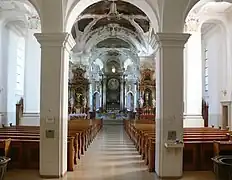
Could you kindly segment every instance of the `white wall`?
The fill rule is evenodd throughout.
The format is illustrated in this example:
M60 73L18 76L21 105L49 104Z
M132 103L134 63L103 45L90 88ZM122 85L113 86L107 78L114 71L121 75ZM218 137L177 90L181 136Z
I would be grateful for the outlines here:
M8 48L9 44L8 42L9 34L6 28L2 28L2 24L1 22L0 35L0 90L1 88L0 97L0 111L2 114L2 118L1 116L2 123L6 123L7 119L6 113L7 111L7 74L8 60L7 62L8 56Z
M20 29L18 25L11 22L6 24L0 23L0 103L1 123L6 124L11 123L16 124L16 104L22 96L25 100L24 103L26 112L30 112L37 113L36 119L32 122L35 117L35 114L32 118L28 118L29 122L25 122L25 124L38 124L39 117L40 95L40 47L33 34L35 33L31 30L28 30L24 28Z
M221 113L220 104L222 92L221 92L226 86L227 82L225 82L226 78L227 71L226 70L226 55L225 36L225 32L221 28L220 26L216 26L205 34L203 36L203 40L204 46L208 51L208 60L209 66L208 64L209 70L208 74L209 78L209 89L206 93L203 85L203 95L208 103L209 103L209 125L215 124L213 125L218 126L220 125L221 117ZM204 74L204 65L203 67L203 74ZM203 58L203 65L204 63L204 56ZM204 79L204 75L203 75L203 79Z
M16 110L16 106L15 105L23 95L23 83L24 83L22 78L19 79L17 78L18 74L17 69L18 64L20 64L20 68L24 68L25 52L25 41L24 37L20 36L19 32L18 32L14 29L10 27L7 27L8 31L9 38L8 39L8 57L7 62L8 60L7 75L7 119L8 123L12 123L15 124L16 122L16 118L15 114ZM25 74L21 75L24 76L24 75Z
M41 53L40 46L35 37L34 36L34 31L30 30L29 30L27 35L26 48L26 58L25 63L26 61L25 72L25 84L24 103L25 101L24 108L24 113L37 114L39 114L40 110L40 73L41 57Z

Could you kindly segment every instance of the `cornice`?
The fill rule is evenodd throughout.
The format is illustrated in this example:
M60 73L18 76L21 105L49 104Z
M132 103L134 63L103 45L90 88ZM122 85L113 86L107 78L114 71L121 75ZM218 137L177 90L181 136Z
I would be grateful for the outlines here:
M34 34L37 39L38 42L40 43L42 47L46 46L47 47L64 47L69 38L70 38L68 33L36 33ZM70 44L72 43L70 39Z
M155 35L156 39L157 43L156 41L158 47L175 47L184 48L185 43L186 43L190 36L190 34L184 33L156 33Z

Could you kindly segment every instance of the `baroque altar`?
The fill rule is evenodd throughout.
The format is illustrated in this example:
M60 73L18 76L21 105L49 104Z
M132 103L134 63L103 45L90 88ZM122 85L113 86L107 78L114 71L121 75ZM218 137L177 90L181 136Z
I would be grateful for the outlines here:
M72 69L72 78L70 78L69 83L69 114L71 114L73 118L75 114L76 115L82 117L86 117L86 116L88 113L89 108L88 107L88 88L89 82L87 78L85 78L85 73L87 72L83 69L79 67L76 67Z
M139 119L151 119L155 120L156 99L155 94L156 96L156 84L154 76L155 71L150 69L145 69L141 71L141 78L139 86L140 95L139 102L138 115Z

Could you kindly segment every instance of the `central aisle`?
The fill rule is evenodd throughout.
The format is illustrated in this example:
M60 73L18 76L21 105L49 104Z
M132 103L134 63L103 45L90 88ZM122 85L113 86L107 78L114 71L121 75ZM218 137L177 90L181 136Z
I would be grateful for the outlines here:
M135 148L133 144L127 135L124 131L122 125L104 125L104 126L101 132L99 132L97 136L91 144L84 156L82 156L74 172L68 172L64 178L60 178L59 180L157 180L155 173L149 173L147 170L147 166L145 166L143 161L138 153ZM32 170L12 170L7 173L5 180L41 180L43 179L38 177L38 171ZM212 172L186 172L182 180L211 180L215 178Z
M97 180L107 180L111 179L118 180L126 180L130 179L137 180L154 180L155 176L154 173L149 173L140 156L136 150L133 144L129 138L123 130L123 126L117 125L105 125L94 141L88 149L85 155L80 162L75 170L75 175L76 179L84 180L88 180L92 179Z

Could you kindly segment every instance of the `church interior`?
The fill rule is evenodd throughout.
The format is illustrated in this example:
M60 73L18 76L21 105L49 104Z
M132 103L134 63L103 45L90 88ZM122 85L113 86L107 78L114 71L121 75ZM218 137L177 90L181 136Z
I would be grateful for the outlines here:
M120 180L133 178L137 180L171 178L187 180L202 180L218 178L217 161L215 157L232 154L232 85L230 80L232 76L231 44L232 36L232 1L198 0L91 0L0 0L0 160L7 162L7 168L0 165L0 180L5 170L5 180L42 179L61 179L66 180L77 179L84 180L95 179L107 180L111 179Z

